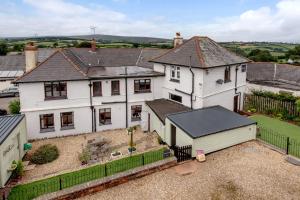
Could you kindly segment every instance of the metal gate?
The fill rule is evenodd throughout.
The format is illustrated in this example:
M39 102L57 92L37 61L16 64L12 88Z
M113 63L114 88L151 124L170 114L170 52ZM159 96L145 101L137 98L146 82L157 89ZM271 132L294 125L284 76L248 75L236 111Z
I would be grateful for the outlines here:
M174 150L174 154L177 159L177 162L181 162L186 160L190 160L192 157L192 145L186 145L188 146L184 146L178 147L180 146L176 146L170 147Z

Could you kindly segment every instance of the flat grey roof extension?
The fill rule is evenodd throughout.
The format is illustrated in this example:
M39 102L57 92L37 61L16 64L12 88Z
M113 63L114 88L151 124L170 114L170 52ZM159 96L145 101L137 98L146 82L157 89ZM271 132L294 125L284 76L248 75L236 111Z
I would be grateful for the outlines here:
M0 116L0 146L11 133L15 128L22 120L24 117L24 115L21 114L17 115L10 115Z
M168 115L167 118L191 137L195 139L201 137L229 130L254 124L257 123L246 117L242 116L227 109L221 106L213 106L210 107L184 112L173 114Z

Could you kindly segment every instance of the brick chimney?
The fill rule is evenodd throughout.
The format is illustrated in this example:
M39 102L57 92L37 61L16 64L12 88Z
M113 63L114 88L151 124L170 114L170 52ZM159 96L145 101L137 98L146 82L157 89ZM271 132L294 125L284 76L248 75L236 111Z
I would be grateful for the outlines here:
M93 38L91 42L91 51L96 52L97 47L96 46L96 40Z
M36 67L37 66L38 58L38 50L37 46L35 46L34 42L29 42L25 47L25 71L27 72L32 69Z
M173 43L174 48L177 47L177 46L182 44L183 42L183 38L181 36L180 32L177 32L175 37Z

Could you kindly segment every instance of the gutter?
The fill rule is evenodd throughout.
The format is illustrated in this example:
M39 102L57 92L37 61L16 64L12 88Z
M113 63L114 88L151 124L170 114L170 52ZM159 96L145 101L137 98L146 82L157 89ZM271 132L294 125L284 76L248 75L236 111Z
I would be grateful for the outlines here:
M239 103L238 107L238 111L242 110L241 109L241 92L237 92L237 87L238 89L237 84L237 80L238 74L237 76L238 72L238 66L236 66L235 71L235 95L236 93L239 97L239 100L238 105Z
M191 55L190 58L190 65L189 69L192 75L192 91L190 95L190 98L191 108L193 111L193 101L194 87L194 75L195 77L193 70L192 72L191 59Z
M94 119L94 107L92 101L92 85L91 80L88 85L90 89L90 103L91 115L92 119L91 117L92 121L91 119L92 123L92 132L94 132L94 126L95 128Z
M125 103L126 109L125 107L126 113L125 111L126 117L125 115L126 123L126 128L128 128L128 90L127 86L128 84L127 71L127 67L125 67L125 76L126 74L125 79Z

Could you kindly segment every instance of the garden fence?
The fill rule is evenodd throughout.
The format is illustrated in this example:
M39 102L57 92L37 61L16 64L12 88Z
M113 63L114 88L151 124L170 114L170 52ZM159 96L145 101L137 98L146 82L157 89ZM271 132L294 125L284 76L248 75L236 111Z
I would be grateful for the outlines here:
M141 166L158 161L164 159L164 152L166 148L163 148L158 150L147 152L140 154L134 155L117 160L102 164L97 165L72 172L41 180L25 184L15 186L11 191L8 198L10 200L29 200L48 193L54 192L70 187L90 181L98 179L131 169L137 167ZM3 195L1 199L5 198Z
M257 135L258 138L268 143L273 145L282 150L286 152L286 154L287 154L300 158L300 142L294 139L284 135L278 133L273 130L265 128L260 127L258 130Z
M250 94L245 94L244 99L244 108L247 109L255 108L257 112L265 113L274 111L278 113L280 113L287 112L289 115L294 116L300 116L300 114L297 110L296 106L295 101L277 100L272 98L266 97Z

